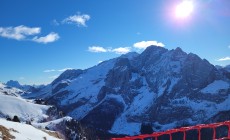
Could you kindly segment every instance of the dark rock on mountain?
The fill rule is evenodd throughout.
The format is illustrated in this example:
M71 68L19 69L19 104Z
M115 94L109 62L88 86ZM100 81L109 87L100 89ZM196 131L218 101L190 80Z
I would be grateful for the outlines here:
M72 69L68 70L67 70L61 74L58 78L54 80L51 84L54 85L59 82L63 80L71 80L75 78L84 72L82 71L84 70L76 69L78 70Z
M11 80L7 82L6 85L10 87L21 88L23 86L21 85L20 85L18 81Z
M120 57L103 62L91 68L84 70L68 70L63 73L49 85L39 91L39 98L43 97L50 104L56 105L58 109L62 110L68 115L91 126L98 130L119 134L135 135L140 133L141 125L144 122L151 122L154 131L162 131L167 129L184 125L192 125L208 121L215 122L214 116L222 112L230 110L230 79L228 75L228 71L224 69L218 69L207 61L192 53L186 54L180 47L173 50L168 50L164 48L155 46L150 46L140 54L134 53L129 53Z
M11 80L6 83L6 84L8 87L20 89L20 90L25 91L22 93L33 93L37 92L41 89L45 87L45 85L22 85L17 81Z

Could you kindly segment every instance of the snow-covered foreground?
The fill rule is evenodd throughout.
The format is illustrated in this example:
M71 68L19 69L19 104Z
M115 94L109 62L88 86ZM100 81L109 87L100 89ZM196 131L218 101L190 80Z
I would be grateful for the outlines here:
M16 140L45 140L61 140L59 139L54 137L49 135L49 134L30 125L14 122L3 120L5 119L0 119L0 126L2 126L6 127L9 131L10 134L15 137ZM4 133L0 133L0 139L3 138Z
M50 106L35 104L30 100L28 100L21 98L20 93L22 93L24 92L16 88L12 88L8 87L5 85L0 83L0 117L6 117L13 118L14 116L18 116L19 120L24 122L29 121L39 122L48 117L46 114L47 110L51 107Z
M19 97L17 97L5 95L0 94L0 103L1 101L0 108L0 113L8 116L11 118L12 118L16 115L18 116L21 121L30 121L32 118L35 122L40 121L48 116L44 113L48 110L49 106L35 104L27 101Z
M14 115L18 116L21 121L28 121L32 120L36 122L40 121L48 117L45 113L48 110L49 106L35 104L28 101L19 97L0 94L0 114L13 118Z

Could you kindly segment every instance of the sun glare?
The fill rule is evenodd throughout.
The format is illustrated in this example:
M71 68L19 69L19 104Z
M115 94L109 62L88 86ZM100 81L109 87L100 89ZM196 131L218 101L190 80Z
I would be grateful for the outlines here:
M176 16L176 17L181 18L185 18L189 16L190 16L193 11L194 6L192 1L190 0L184 0L184 1L177 5L176 8L176 12L175 10Z

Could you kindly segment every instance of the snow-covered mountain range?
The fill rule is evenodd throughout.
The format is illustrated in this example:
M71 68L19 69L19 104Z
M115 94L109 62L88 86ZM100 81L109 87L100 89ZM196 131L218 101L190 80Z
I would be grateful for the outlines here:
M27 92L36 92L37 89L42 88L46 85L22 85L17 81L11 80L9 81L5 84L5 85L9 87L13 87L24 91Z
M51 107L46 105L41 105L35 104L30 100L26 100L20 97L20 94L22 94L25 92L21 90L16 88L12 88L7 86L3 84L0 84L0 103L1 101L0 108L0 116L5 117L13 118L14 116L18 116L21 121L27 121L32 120L36 122L39 122L47 118L48 117L46 114L47 110Z
M93 139L95 135L91 136L92 130L87 128L87 126L81 124L77 121L70 117L64 115L62 111L58 110L55 106L47 105L45 101L43 100L24 99L21 96L32 92L25 91L2 83L0 83L0 103L1 101L0 108L0 139L6 140L10 139L23 140L28 139L43 140L41 139L55 140L59 139L72 140L84 139L85 137ZM43 88L40 85L39 88Z
M0 139L14 139L18 140L33 139L39 140L44 139L56 140L60 138L56 137L55 137L49 134L56 134L58 137L58 133L51 131L45 131L40 130L35 127L31 126L32 123L36 123L41 124L38 122L42 122L48 119L49 117L47 113L51 106L35 104L32 100L28 100L21 98L21 96L20 95L25 93L25 92L17 88L7 86L7 85L0 83L0 103L1 101L0 108ZM18 121L20 122L13 122L9 120ZM14 120L15 116L18 120Z
M204 59L202 59L196 55L191 53L187 54L179 48L172 50L168 50L164 48L155 46L150 46L145 51L140 54L134 53L129 53L121 56L101 63L91 68L84 70L68 70L63 73L49 85L39 88L34 92L24 93L22 97L29 98L45 99L48 104L54 105L61 110L67 115L72 117L99 130L108 131L112 133L121 134L135 135L140 133L141 123L150 122L154 131L161 131L179 126L218 121L222 121L230 118L221 116L230 116L230 73L227 68L217 68Z

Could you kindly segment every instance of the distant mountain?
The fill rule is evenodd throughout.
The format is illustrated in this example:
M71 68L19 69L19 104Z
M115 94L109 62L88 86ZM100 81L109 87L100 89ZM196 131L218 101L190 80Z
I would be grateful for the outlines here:
M18 81L11 80L7 82L6 85L11 87L20 88L18 89L22 88L22 84L21 86Z
M21 94L25 92L21 90L16 88L9 87L5 85L0 83L0 103L1 101L0 108L0 117L5 118L12 118L15 116L17 116L20 120L24 122L34 120L32 121L39 122L40 122L48 118L48 114L47 116L46 113L49 109L51 106L42 105L34 104L32 100L26 100L20 97Z
M46 87L44 86L46 85L22 85L17 81L11 80L9 81L5 84L9 87L12 87L23 90L23 91L28 92L36 92L42 88Z
M168 50L164 48L155 46L150 46L145 51L140 54L134 53L130 53L101 63L91 68L84 70L69 70L63 73L50 84L36 92L30 94L26 94L25 97L30 98L44 98L48 103L56 106L66 114L82 122L99 130L119 134L135 135L140 133L141 124L148 122L151 124L154 131L162 131L171 128L187 125L217 121L211 118L216 117L226 111L230 111L230 78L220 69L218 69L207 61L192 53L187 54L180 47L172 50Z
M7 139L47 139L51 140L63 138L63 139L72 140L84 139L86 137L92 139L96 138L95 132L96 130L88 127L84 125L70 117L65 115L62 111L58 110L55 106L45 105L47 103L43 100L38 99L32 100L24 99L20 96L29 94L20 89L14 87L10 87L4 84L0 83L0 132L0 138ZM17 131L17 135L15 135L14 131Z

